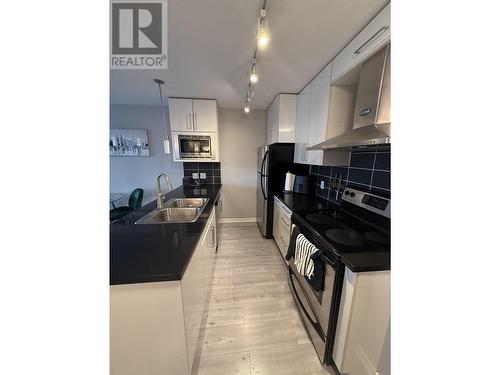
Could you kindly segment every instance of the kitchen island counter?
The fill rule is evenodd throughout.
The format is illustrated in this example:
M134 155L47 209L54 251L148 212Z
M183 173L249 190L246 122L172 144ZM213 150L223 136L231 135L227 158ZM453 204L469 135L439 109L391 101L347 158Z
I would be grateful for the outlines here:
M157 207L156 201L151 202L126 216L110 224L110 285L165 281L180 280L187 266L206 225L215 202L219 199L222 185L208 185L197 187L188 187L182 186L165 195L165 201L174 198L208 198L209 200L198 220L193 223L143 224L135 224L136 221Z

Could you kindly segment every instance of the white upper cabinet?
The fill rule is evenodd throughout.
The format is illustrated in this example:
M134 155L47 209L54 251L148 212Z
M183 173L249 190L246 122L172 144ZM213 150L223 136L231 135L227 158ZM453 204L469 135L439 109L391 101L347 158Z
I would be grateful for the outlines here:
M294 162L303 164L307 163L307 159L306 150L307 145L309 121L310 101L310 85L308 85L298 94L297 99L296 122L295 135Z
M267 144L276 143L278 138L278 101L276 97L267 111Z
M216 100L193 99L193 108L194 130L201 132L217 132L218 124L217 109L217 105Z
M310 104L309 127L307 143L309 147L327 140L328 112L330 100L330 89L331 63L330 63L319 73L311 83ZM308 164L321 165L323 164L323 157L324 151L320 151L307 151L307 158Z
M171 131L194 131L193 118L193 112L192 99L168 98L169 108L169 112Z
M218 121L217 112L217 105L216 100L208 99L173 98L172 98L169 98L169 111L171 131L180 132L217 132Z
M297 95L291 94L279 94L272 103L267 112L267 144L271 144L279 142L295 142L296 113Z
M337 55L333 61L333 66L331 80L333 82L353 67L361 63L376 52L380 48L386 44L390 39L390 4L388 4L366 27L362 29L350 43Z
M312 82L299 93L298 98L296 116L296 125L294 159L295 163L323 165L324 151L312 151L306 150L306 148L325 141L327 136L329 106L330 100L330 86L331 62L314 78Z

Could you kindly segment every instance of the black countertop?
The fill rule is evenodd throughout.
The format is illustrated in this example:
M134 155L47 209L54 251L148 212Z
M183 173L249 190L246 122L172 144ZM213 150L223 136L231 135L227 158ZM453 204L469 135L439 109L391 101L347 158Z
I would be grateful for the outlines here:
M199 187L180 187L165 195L165 201L172 198L207 197L209 200L199 219L193 223L148 224L142 225L134 224L137 220L158 206L155 200L121 219L110 224L110 285L150 282L180 280L203 231L215 202L223 185L209 185Z
M282 192L275 194L292 212L304 210L313 210L332 209L339 206L339 205L317 196L308 195L292 193L287 193Z
M354 272L362 272L390 270L390 251L365 251L347 252L339 251L340 259L344 265ZM301 217L301 213L309 212L317 210L330 210L339 209L340 205L329 201L323 198L315 196L281 192L281 193L274 194L293 212ZM323 238L325 242L329 242L318 232L314 234Z

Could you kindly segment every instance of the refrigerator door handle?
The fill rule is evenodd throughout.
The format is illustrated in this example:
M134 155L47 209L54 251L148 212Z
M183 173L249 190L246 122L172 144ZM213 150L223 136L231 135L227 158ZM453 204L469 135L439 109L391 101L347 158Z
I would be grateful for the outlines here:
M260 182L262 193L265 201L266 200L267 200L266 194L264 188L263 183L263 179L264 177L261 173L260 178Z
M261 176L263 175L264 164L265 164L267 156L268 156L269 152L270 151L266 151L262 160L260 172Z

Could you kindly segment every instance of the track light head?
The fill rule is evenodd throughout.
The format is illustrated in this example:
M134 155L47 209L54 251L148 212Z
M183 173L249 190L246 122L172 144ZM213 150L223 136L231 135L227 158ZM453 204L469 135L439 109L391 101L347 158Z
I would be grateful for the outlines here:
M250 76L250 82L253 84L257 83L259 78L258 76L256 60L254 57L252 64L252 66Z

